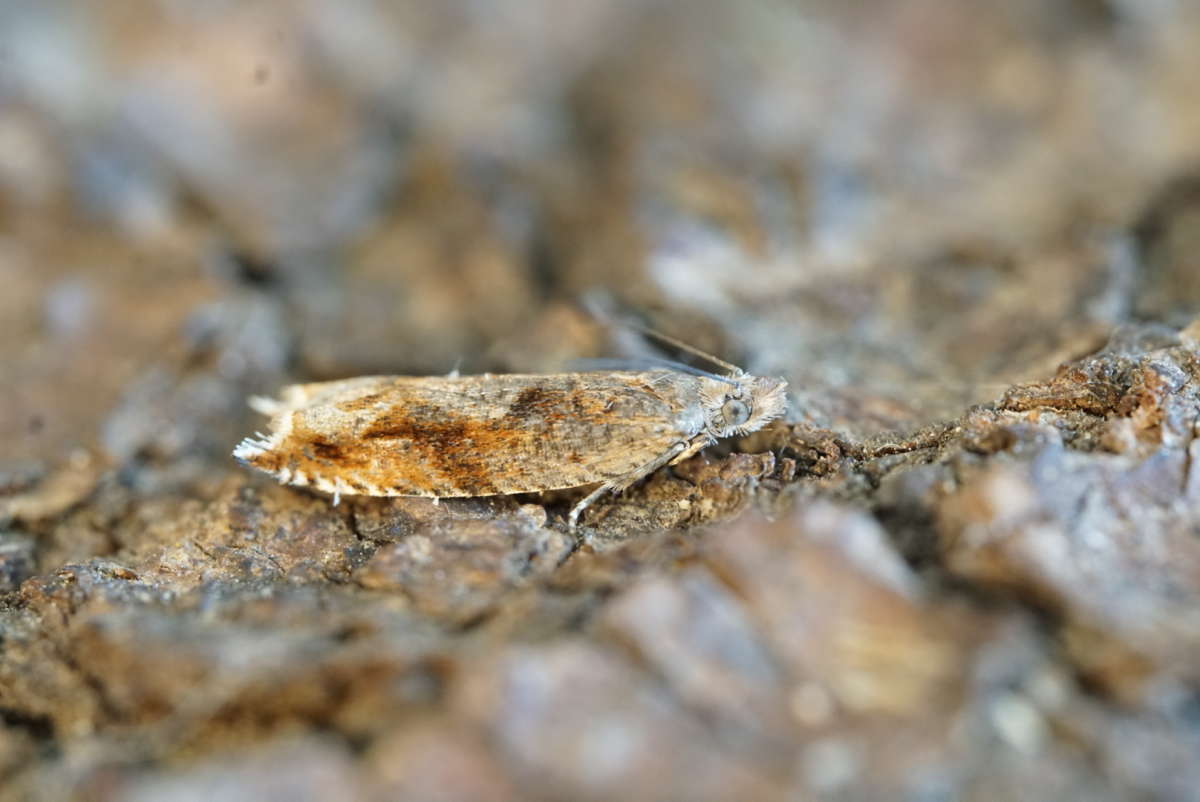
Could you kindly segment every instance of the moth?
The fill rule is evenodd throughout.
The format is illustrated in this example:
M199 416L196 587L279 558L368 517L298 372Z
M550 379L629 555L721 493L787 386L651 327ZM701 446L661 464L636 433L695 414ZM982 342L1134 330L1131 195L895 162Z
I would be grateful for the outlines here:
M725 374L710 373L675 362L644 370L613 370L539 375L517 374L418 377L372 376L284 387L280 399L251 398L250 405L270 417L269 434L243 440L232 454L242 464L264 471L285 484L310 487L333 494L336 505L341 495L467 497L534 492L598 485L569 511L569 527L574 530L583 511L604 494L620 492L664 466L681 462L720 439L752 432L785 413L787 382L779 378L752 376L741 369L671 340L727 369Z

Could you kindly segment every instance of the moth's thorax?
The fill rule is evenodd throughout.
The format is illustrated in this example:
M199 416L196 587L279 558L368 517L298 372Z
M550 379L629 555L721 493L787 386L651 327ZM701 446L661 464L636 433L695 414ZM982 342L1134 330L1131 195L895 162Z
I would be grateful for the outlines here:
M689 399L681 399L682 403L674 420L674 425L681 437L690 438L708 428L709 417L705 402L694 395Z

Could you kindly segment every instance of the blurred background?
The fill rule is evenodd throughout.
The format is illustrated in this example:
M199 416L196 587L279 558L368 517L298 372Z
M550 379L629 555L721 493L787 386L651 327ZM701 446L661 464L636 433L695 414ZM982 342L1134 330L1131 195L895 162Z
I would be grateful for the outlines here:
M467 569L445 554L431 564L487 598L464 613L430 568L428 596L413 596L412 526L466 531L491 513L442 524L423 506L396 532L403 502L333 514L316 499L267 487L231 463L231 446L260 425L244 400L287 383L367 374L561 370L572 358L629 354L583 307L595 298L758 374L786 375L794 392L787 426L822 433L839 448L937 425L1103 347L1115 330L1184 328L1200 304L1200 5L1172 0L904 0L475 2L109 0L103 3L0 3L0 500L0 590L10 605L0 638L0 775L22 793L110 799L326 797L433 798L1196 798L1197 708L1191 696L1092 695L1045 616L1045 577L1000 602L945 590L965 578L915 572L904 539L932 531L934 512L895 527L876 504L837 506L879 486L864 479L793 524L743 524L707 570L676 575L679 545L592 560L489 578L521 537ZM743 642L760 624L781 640L828 625L831 653L785 682ZM347 540L321 541L320 571L297 575L278 544L326 526ZM270 696L257 684L287 666L304 666L295 688L324 687L323 702ZM341 648L365 627L405 656L366 665ZM731 602L711 583L738 574L783 596ZM883 672L839 695L808 676L844 677L847 661ZM858 607L783 625L774 612L843 604ZM881 555L833 557L818 532ZM796 572L771 578L773 548L796 557ZM633 606L676 615L647 633ZM842 628L875 633L838 658ZM532 522L542 551L560 548L542 516ZM230 744L262 747L226 771ZM461 659L486 656L495 687Z

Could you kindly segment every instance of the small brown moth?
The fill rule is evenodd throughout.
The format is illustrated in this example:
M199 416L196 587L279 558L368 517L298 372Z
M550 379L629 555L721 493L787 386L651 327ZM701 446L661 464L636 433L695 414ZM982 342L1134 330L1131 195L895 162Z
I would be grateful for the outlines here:
M599 487L574 506L568 520L573 530L582 511L605 493L621 491L665 465L679 463L722 438L753 432L784 413L786 381L777 378L755 377L730 364L707 357L730 371L723 376L680 365L637 371L597 371L542 375L493 375L424 377L376 376L285 387L280 400L252 398L251 407L271 417L269 435L245 439L232 454L241 462L275 476L281 483L313 487L333 494L335 505L342 494L381 496L469 497L555 490L599 483Z

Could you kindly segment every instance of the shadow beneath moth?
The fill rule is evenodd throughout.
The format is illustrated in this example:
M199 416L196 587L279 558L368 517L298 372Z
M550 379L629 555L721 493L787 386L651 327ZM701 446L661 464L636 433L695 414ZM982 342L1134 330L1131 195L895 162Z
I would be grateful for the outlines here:
M583 511L605 493L618 493L662 467L680 462L722 438L752 433L785 412L786 382L779 378L753 376L732 365L702 354L728 371L722 375L675 363L644 370L603 370L541 375L513 374L427 377L373 376L285 387L279 399L251 398L252 408L270 417L270 433L241 441L232 455L243 464L267 472L283 483L332 492L336 505L341 495L467 497L537 492L599 485L571 509L568 521L573 531Z

